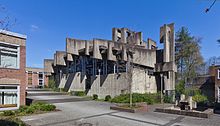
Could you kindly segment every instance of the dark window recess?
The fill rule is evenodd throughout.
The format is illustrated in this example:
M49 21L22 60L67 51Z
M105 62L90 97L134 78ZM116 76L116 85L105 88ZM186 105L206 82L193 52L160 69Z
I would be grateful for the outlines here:
M154 70L148 70L148 75L152 75L151 76L154 74Z

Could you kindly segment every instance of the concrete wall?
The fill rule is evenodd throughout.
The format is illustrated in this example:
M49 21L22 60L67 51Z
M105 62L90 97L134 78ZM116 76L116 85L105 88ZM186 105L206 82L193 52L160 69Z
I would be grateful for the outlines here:
M59 65L65 66L66 65L65 58L66 56L66 52L62 51L56 51L56 54L54 60L55 58L54 63L54 64Z
M76 72L78 73L74 74L74 78L68 91L85 91L85 83L86 77L85 76L81 76L81 73L80 72Z
M101 75L93 76L92 79L91 84L92 82L91 88L88 92L87 96L93 96L91 95L96 94L100 97L98 98L105 98L106 95L110 95L113 97L117 95L119 95L123 93L129 93L130 91L130 87L128 83L127 82L126 73L121 73L120 75L116 74ZM149 76L148 73L145 73L145 70L141 69L137 69L135 68L133 72L133 77L132 82L133 80L132 87L132 92L139 93L155 93L157 92L157 88L156 81L154 76Z
M63 74L61 78L61 80L58 87L60 88L64 88L64 90L69 92L72 91L85 91L85 82L86 78L85 76L81 76L81 73L80 72L76 72L78 73Z
M138 93L156 93L157 91L157 87L156 83L155 76L148 75L148 71L143 69L135 68L133 71L133 76L132 91Z
M111 97L113 97L122 93L128 93L129 86L126 81L126 75L127 74L123 73L119 75L115 74L101 75L93 76L91 82L91 88L88 92L87 95L89 96L93 96L91 95L96 94L100 97L98 98L105 98L106 95L111 95Z
M44 71L46 75L51 75L51 73L54 73L53 65L54 61L53 59L44 59Z
M139 64L145 66L152 67L153 69L156 63L156 50L143 49L139 48L134 50L136 51L135 52L133 60L134 63Z

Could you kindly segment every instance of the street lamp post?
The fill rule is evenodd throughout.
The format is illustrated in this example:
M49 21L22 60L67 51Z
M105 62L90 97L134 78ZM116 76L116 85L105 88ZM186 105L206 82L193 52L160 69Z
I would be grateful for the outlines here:
M163 75L164 74L160 73L161 83L161 103L163 103Z

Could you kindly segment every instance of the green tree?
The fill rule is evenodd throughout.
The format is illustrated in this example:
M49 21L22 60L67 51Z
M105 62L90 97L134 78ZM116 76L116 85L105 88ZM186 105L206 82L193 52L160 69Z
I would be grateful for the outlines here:
M182 27L176 34L176 62L178 71L177 76L178 79L186 81L184 82L187 83L191 83L198 73L197 74L197 70L203 63L203 58L200 51L201 47L200 46L201 39L190 35L190 34L187 28L186 27Z

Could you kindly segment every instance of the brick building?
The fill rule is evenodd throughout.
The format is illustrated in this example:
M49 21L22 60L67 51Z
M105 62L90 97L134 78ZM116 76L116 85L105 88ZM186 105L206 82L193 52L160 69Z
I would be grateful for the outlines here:
M214 85L213 86L213 92L214 92L213 96L215 97L215 101L220 102L220 65L212 65L211 67L210 65L209 71L212 81Z
M28 88L42 88L48 85L47 82L47 78L44 73L44 69L42 68L38 68L26 67L26 83L27 81L26 86Z
M16 33L3 30L0 30L0 110L11 109L15 109L19 107L21 105L25 105L25 88L26 80L25 76L26 60L26 35L23 35Z

